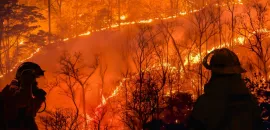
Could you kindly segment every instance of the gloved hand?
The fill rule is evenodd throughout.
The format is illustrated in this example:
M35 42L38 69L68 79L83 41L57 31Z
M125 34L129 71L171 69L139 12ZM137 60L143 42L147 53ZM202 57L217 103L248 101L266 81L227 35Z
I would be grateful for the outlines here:
M38 88L37 89L33 89L33 95L37 98L43 101L45 101L46 97L45 97L47 93L42 89Z

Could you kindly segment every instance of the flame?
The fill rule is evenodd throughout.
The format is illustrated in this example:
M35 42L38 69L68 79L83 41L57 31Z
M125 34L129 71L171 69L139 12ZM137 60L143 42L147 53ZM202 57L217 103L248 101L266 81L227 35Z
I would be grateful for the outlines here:
M184 65L187 65L189 61L192 64L196 64L200 62L200 55L199 53L195 55L192 55L189 57L191 59L188 59L188 56L186 59L184 63ZM240 45L244 45L245 39L247 38L240 36L234 39L235 43L236 41L236 46L237 44ZM228 43L224 43L219 46L214 47L201 54L202 56L206 54L207 53L209 53L214 50L220 48L226 47L226 44L228 44ZM256 32L269 33L270 31L266 29L259 29L261 30L254 31L253 34ZM248 36L250 37L253 35Z
M239 37L234 40L234 41L240 43L238 44L244 45L245 38L243 37Z
M88 122L93 121L99 118L100 115L102 114L103 110L102 108L105 106L106 106L107 102L109 99L114 97L118 94L119 88L120 85L116 87L116 88L111 95L106 98L105 98L103 94L102 96L102 103L98 105L95 109L94 116L96 117L90 117L87 113L87 122L90 123Z
M119 87L116 87L116 88L111 95L112 96L110 96L106 99L109 99L117 95L119 91Z
M242 0L238 0L238 4L242 5L243 4Z
M122 20L126 20L126 16L124 15L123 15L119 18Z
M160 20L160 18L154 18L152 19L144 20L128 22L123 22L119 24L122 25L130 25L138 23L140 24L141 23L145 24L150 23L151 23L155 20ZM116 28L120 26L118 24L114 24L108 27L103 28L95 30L91 30L94 32L94 31L97 32L105 30L111 28ZM91 31L86 32L78 35L81 36L87 36L91 35ZM190 13L194 13L199 11L204 8L203 6L201 9L195 9L188 12ZM198 56L196 56L192 58L194 63L198 63ZM37 53L39 50L38 51L31 54L29 55L31 56L23 60L24 61L29 59L33 57L33 55ZM161 18L165 20L168 19L176 18L177 16L173 15L175 16L170 16L166 18ZM179 15L182 16L189 14L186 12L179 12ZM241 4L239 5L243 4L242 0L239 0L233 4ZM124 16L123 14L120 18L121 20L125 20L126 18L125 14ZM67 41L71 39L69 38L64 38L63 41ZM6 73L5 73L1 75L0 74L0 78L3 78ZM264 32L262 31L267 32L265 31L269 32L269 30L265 29L264 29L260 31ZM20 45L24 43L23 40L20 43ZM222 6L227 6L224 4L222 4ZM17 65L14 65L15 68L18 64L15 64ZM84 15L82 14L78 15L80 16ZM193 3L192 1L189 2ZM75 38L75 37L76 36L72 37Z
M91 32L89 30L88 32L78 35L81 36L87 36L91 34Z
M149 19L147 20L142 20L137 23L152 23L153 21L153 19Z
M102 107L103 108L107 104L108 100L116 96L117 96L118 93L121 87L126 80L128 80L128 78L123 78L122 80L112 93L111 95L106 98L102 94L102 101L95 109L95 117L90 117L87 113L87 123L89 123L92 121L96 120L98 117L103 111ZM200 62L200 54L195 54L197 55L191 55L189 60L187 59L185 60L184 65L187 65L188 61L192 64L195 64ZM151 23L155 20L151 19L147 19L149 20L143 20L136 22L135 21L129 22L123 22L119 24L121 25L130 25L138 23ZM35 54L39 52L41 48L37 48L34 52L30 54L30 56L23 60L19 61L19 63L15 64L13 68L9 70L12 72L18 64L27 60L33 57L34 55ZM114 24L109 27L105 27L100 29L101 30L95 30L96 32L105 30L111 28L116 28L120 26L118 24ZM242 45L244 44L245 38L243 37L239 37L235 39L236 42ZM225 43L220 46L214 47L203 53L203 54L208 53L214 50L215 49L225 47L226 44ZM177 68L173 66L172 66L168 63L164 63L163 66L168 67L170 67L172 71L178 70L177 69ZM79 36L86 36L91 35L91 32L89 30L88 32L80 34ZM179 15L183 16L189 14L186 12L180 12ZM269 32L269 30L265 29L261 29L263 30L258 30L258 32ZM162 19L170 19L175 18L178 16L171 16ZM193 10L189 12L192 13L200 11L201 10ZM125 20L126 18L126 16L121 16L121 20ZM0 75L0 78L3 78L6 73L2 73L4 74ZM70 38L66 38L62 40L64 41L68 41L69 39ZM24 44L24 42L23 40L19 43L20 45ZM154 68L158 67L158 65L153 65L152 68ZM170 92L167 92L166 95L170 95ZM174 93L177 91L173 90L172 93ZM241 0L237 1L241 4ZM155 18L153 19L157 20L160 18ZM148 70L145 71L149 71L149 68ZM194 87L193 84L192 87Z
M180 12L179 14L183 16L187 14L187 12Z
M226 45L224 42L223 44L219 46L213 47L210 49L206 51L208 52L201 53L203 54L198 53L195 55L191 55L191 56L186 58L184 63L185 67L188 63L195 64L196 64L200 62L201 56L202 54L202 56L206 54L206 53L210 53L212 51L216 49L225 47Z
M102 94L102 104L106 104L106 100L104 96Z
M255 33L257 32L262 33L269 33L270 31L268 29L264 28L263 29L259 29L259 30L252 32Z
M63 41L68 41L69 39L70 38L67 38L63 39Z
M24 40L20 40L22 41L18 44L20 45L23 45L24 44Z
M33 57L35 54L39 52L41 48L37 48L34 52L30 54L30 56L20 61L13 66L8 72L13 72L13 71L16 67L17 65L18 67L18 64L23 62ZM0 75L0 78L3 78L6 74L7 73L2 73L4 74Z
M90 121L95 120L91 117L89 116L91 115L86 114L86 121L88 125L90 122Z
M171 90L173 91L168 91L166 92L166 96L170 96L172 92L172 94L173 94L177 92L177 90Z
M95 116L94 118L90 117L87 113L87 123L89 123L91 121L95 120L96 116L100 115L102 113L102 109L101 108L105 106L107 104L108 100L116 96L117 96L118 93L120 88L123 84L124 81L128 80L128 78L123 78L121 82L120 80L119 86L117 86L111 95L106 98L102 94L102 103L98 105L95 109ZM92 30L96 32L105 30L111 28L116 28L120 26L121 25L130 25L138 23L142 23L146 24L147 23L151 23L155 20L159 20L160 18L154 18L152 19L142 20L135 22L137 21L125 22L121 22L119 26L119 24L114 24L108 27L100 28L102 29ZM16 65L15 63L14 67L9 71L12 72L18 64L27 60L33 57L34 55L35 54L39 52L41 48L37 48L34 52L30 54L30 56L20 61ZM196 54L195 57L193 54L190 58L190 62L193 64L199 63L200 59L200 54ZM172 68L170 69L172 70L176 70L177 68L173 66L172 66L168 63L164 63L163 66ZM243 44L245 39L246 38L240 37L238 37L237 40L239 44ZM80 36L87 36L91 35L91 31L90 31L77 35ZM220 48L225 46L225 44L220 45L222 46L214 47L206 52L209 52L217 48ZM175 18L178 16L173 15L175 16L171 16L164 18L161 19L165 19L163 20ZM180 17L181 16L184 16L188 14L187 12L179 12ZM191 11L188 13L192 13L200 11L202 9L195 9ZM123 15L119 18L122 20L125 20L127 16ZM188 59L186 59L184 63L184 65L187 65L188 61ZM4 74L0 75L0 78L3 78L6 73L2 73ZM242 4L242 0L238 0L238 4ZM68 38L64 38L63 41L67 41L70 39ZM266 30L260 30L263 32L269 32L269 31L265 29ZM23 39L20 43L21 46L24 42ZM152 67L154 68L158 66L159 65L153 65ZM173 90L172 92L174 93L175 91Z

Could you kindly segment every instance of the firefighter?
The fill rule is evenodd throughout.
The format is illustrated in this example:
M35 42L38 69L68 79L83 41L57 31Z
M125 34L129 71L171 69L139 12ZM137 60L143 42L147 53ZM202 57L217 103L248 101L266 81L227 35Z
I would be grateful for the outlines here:
M4 113L3 115L4 121L4 128L7 130L38 130L38 128L35 122L35 117L38 111L41 107L43 102L45 102L45 100L46 92L42 89L38 88L36 79L42 76L44 76L44 72L38 64L31 62L24 62L19 66L14 80L3 89L1 93L1 97L3 105L3 109Z
M262 128L260 114L261 112L259 108L256 100L250 92L241 76L241 74L247 71L241 67L238 57L235 53L226 48L220 48L222 49L217 49L206 55L203 60L203 64L205 68L211 71L211 77L209 81L205 84L204 89L204 94L200 95L195 103L193 110L188 121L188 126L187 126L189 130L261 130ZM210 64L207 63L210 57Z

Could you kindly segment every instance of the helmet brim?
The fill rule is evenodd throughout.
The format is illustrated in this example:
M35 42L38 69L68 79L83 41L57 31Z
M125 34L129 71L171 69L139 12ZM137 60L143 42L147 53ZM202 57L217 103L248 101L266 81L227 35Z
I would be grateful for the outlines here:
M44 76L45 70L42 70L41 75Z
M36 73L36 77L39 77L44 76L44 72L46 71L42 70L41 72Z
M233 67L229 67L215 68L216 67L211 68L211 71L215 73L224 74L239 74L247 72L245 69L240 66L231 66Z

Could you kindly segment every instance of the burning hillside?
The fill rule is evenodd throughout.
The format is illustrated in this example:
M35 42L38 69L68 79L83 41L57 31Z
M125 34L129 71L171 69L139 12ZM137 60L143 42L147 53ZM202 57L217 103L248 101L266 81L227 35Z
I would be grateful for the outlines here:
M39 64L46 70L45 77L39 81L39 85L48 92L47 99L46 112L41 114L39 121L40 128L53 129L122 129L142 129L144 125L155 119L159 119L170 124L178 124L184 120L191 109L190 103L204 92L204 84L210 79L210 74L202 65L203 57L215 49L222 48L229 48L238 54L243 66L249 71L244 75L251 78L254 73L261 73L264 81L269 80L269 46L270 36L268 16L269 10L269 5L266 1L238 0L228 0L220 1L206 0L202 2L187 0L163 1L147 0L133 1L123 0L87 1L79 0L71 2L61 0L38 2L20 0L18 1L7 0L0 4L3 8L0 12L1 17L0 52L0 82L2 86L10 82L18 66L25 61L33 61ZM173 117L169 108L173 101L178 102L181 98L186 98L186 107L181 108L174 104L179 115ZM63 124L59 123L55 118L60 115L67 122Z

